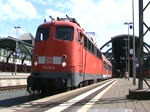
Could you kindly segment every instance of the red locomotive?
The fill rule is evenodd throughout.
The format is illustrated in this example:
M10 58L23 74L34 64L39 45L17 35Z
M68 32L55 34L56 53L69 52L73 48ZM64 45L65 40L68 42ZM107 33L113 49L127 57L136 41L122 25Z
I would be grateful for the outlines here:
M28 77L27 82L27 89L29 93L37 93L35 92L44 93L48 93L55 90L64 90L68 88L75 88L85 86L101 80L103 79L110 78L112 75L112 67L110 62L102 55L100 50L99 49L95 44L92 39L80 26L74 18L69 18L66 14L67 18L58 18L57 16L57 20L56 20L51 17L52 18L51 22L46 22L39 26L37 30L32 60L32 72L30 76Z

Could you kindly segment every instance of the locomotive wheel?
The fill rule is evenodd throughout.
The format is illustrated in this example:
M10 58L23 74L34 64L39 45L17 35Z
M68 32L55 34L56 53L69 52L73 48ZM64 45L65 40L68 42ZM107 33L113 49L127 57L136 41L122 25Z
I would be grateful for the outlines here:
M63 89L65 86L65 80L61 78L57 78L55 84L56 88L59 90Z
M84 81L83 84L83 86L87 86L88 85L88 81Z
M78 86L78 88L84 87L83 86L83 84L81 82Z
M27 90L31 96L35 95L35 91L32 91L32 87L28 87L28 90Z

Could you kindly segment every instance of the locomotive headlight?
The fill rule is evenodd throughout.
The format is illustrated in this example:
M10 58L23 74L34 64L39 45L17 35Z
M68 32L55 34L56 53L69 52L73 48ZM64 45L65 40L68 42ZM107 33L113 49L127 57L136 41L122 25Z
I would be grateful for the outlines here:
M34 66L37 66L38 62L37 64L37 61L34 61Z
M62 63L62 67L65 67L67 64L64 60Z

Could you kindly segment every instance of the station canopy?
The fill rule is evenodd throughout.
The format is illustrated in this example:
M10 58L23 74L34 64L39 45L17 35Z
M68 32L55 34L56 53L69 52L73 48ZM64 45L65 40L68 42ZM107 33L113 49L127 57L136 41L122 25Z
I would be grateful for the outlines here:
M119 71L123 74L125 73L127 66L126 66L128 62L129 59L130 67L131 68L129 72L131 72L131 76L132 74L133 58L133 35L123 34L120 35L118 35L113 37L100 48L100 50L104 50L102 49L107 48L105 52L101 52L112 62L113 67L113 71L115 71L114 74L114 75L118 74L115 72ZM140 56L139 57L140 51L140 44L139 37L135 36L135 50L136 64L140 63L139 62L139 60L138 60ZM143 46L144 50L143 49L144 59L146 63L146 60L150 58L150 46L145 42L143 42Z
M31 44L35 42L32 42L34 39L34 37L30 34L26 33L21 36L19 37L21 38L14 38L9 36L6 38L0 38L0 48L3 49L14 52L17 52L22 53L28 55L32 55L33 48L33 44ZM28 38L28 42L27 43L27 39L25 38ZM27 37L25 36L29 36ZM30 40L31 42L29 42ZM30 36L30 39L29 37Z

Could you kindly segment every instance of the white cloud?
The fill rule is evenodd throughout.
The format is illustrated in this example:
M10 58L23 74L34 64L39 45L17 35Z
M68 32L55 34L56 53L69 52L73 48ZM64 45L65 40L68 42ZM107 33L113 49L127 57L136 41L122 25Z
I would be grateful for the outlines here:
M33 1L40 4L46 5L53 2L53 0L31 0Z
M57 11L50 9L48 9L44 12L46 12L46 18L45 16L46 20L52 20L48 17L51 16L55 19L58 17L65 17L65 14L59 11Z
M148 26L150 27L150 20L149 22L150 14L150 3L149 5L145 10L143 14L144 14L144 21L147 25ZM146 6L148 2L150 2L149 0L145 0L143 1L144 3L144 8ZM147 30L147 29L146 28L146 30Z
M65 17L66 13L67 14L71 17L73 17L77 19L77 20L80 24L85 30L86 31L93 31L97 33L98 34L98 38L96 39L99 45L99 47L101 46L108 41L113 37L117 35L123 34L127 34L128 32L128 26L125 26L124 23L127 22L131 22L133 21L132 14L132 0L108 0L110 1L104 0L97 0L99 1L91 0L72 0L69 2L65 2L60 5L57 1L57 7L58 5L62 8L68 7L67 8L71 11L65 13L59 10L60 9L54 10L50 9L46 10L47 14L53 16L55 19L57 16L61 17ZM138 36L139 34L139 8L138 10L139 5L137 0L134 0L134 13L135 31L135 35ZM148 7L144 13L144 21L149 25L150 25L150 21L149 20L150 16L149 14L150 10L150 6ZM144 0L144 6L150 1L148 0ZM131 34L134 32L131 29L129 33ZM144 37L145 39L148 37Z
M56 9L47 9L46 11L47 15L46 18L49 19L48 16L50 15L55 18L58 17L65 17L66 13L67 14L71 17L73 17L77 19L77 20L80 24L85 30L86 31L93 31L97 33L98 34L98 38L96 40L100 47L103 45L113 37L117 35L123 34L127 34L128 33L128 29L127 26L124 25L125 22L132 22L133 18L132 17L132 0L108 0L110 1L104 0L97 0L99 1L91 0L72 0L69 2L64 2L62 3L61 1L57 2L56 6L62 8L70 9L69 10L69 14L68 12L64 12L58 8ZM139 5L137 0L134 0L135 26L135 35L137 36L139 35L138 31L139 33L138 25L139 27L138 19L139 21L139 13L138 15L139 10L139 8L138 10ZM150 12L150 8L146 10L144 14L146 23L150 25L148 18L150 17L149 12ZM145 1L144 5L146 5L146 2L147 4L149 0L143 0ZM130 30L130 34L132 34L132 32L134 31ZM58 3L61 2L61 5Z
M5 38L9 36L16 38L17 38L25 33L29 33L27 32L23 29L22 28L18 29L18 31L15 29L11 27L8 27L6 32L5 33L1 33L0 36L0 37L4 37Z
M0 3L0 15L2 18L3 19L16 20L21 18L22 19L26 19L24 18L29 19L33 19L38 17L38 14L35 8L30 1L24 0L2 0Z
M110 1L105 0L101 0L94 2L96 1L90 0L72 0L72 4L73 6L71 7L72 13L72 17L78 18L77 19L83 28L87 31L94 31L98 34L99 38L98 37L97 41L100 47L101 46L108 41L113 37L117 35L123 34L127 34L128 32L127 26L124 25L125 22L133 22L132 13L132 0L108 0ZM138 36L139 34L139 8L138 10L139 5L137 0L134 0L134 13L135 31L135 35ZM144 20L149 27L150 25L150 20L149 22L150 14L150 4L146 10L145 9L144 16ZM145 40L149 40L148 39L150 32L148 32L144 38ZM149 0L144 0L144 6L143 6L144 8L149 1ZM134 32L131 29L129 33L131 34Z
M111 37L124 33L126 33L127 29L124 25L124 22L132 21L132 16L131 8L129 8L129 2L124 1L120 2L116 2L116 0L109 0L109 2L105 0L101 0L96 3L91 0L86 0L86 2L83 0L72 0L72 5L73 3L72 10L72 16L76 18L84 29L87 31L93 31L97 33L99 37L97 40L99 45L100 46L104 45L103 44L111 39Z
M16 38L17 38L25 33L29 33L24 30L25 29L19 28L18 30L11 27L9 29L9 33L8 31L7 36L5 35L0 34L4 37L10 36Z
M92 0L73 0L69 1L65 0L65 2L61 1L63 0L56 1L48 0L50 1L40 0L30 0L32 1L26 0L1 0L0 3L0 15L1 19L5 20L30 19L38 18L39 16L38 12L36 12L40 9L34 9L36 8L32 5L31 1L44 5L52 5L50 9L43 8L47 14L46 19L50 18L47 16L52 15L55 19L57 16L61 17L65 17L66 13L67 14L72 17L75 17L77 20L86 31L94 31L98 34L101 39L103 43L109 40L113 36L123 33L127 33L127 28L122 24L125 22L132 22L132 1L130 0L120 0L122 1L116 0L108 0L110 1L104 0L96 0L98 1ZM138 35L138 1L134 0L135 4L135 34ZM149 19L150 17L149 13L150 11L150 6L149 6L144 13L144 19L149 26L150 22ZM148 0L144 0L144 6L150 1ZM65 10L66 12L63 11Z

